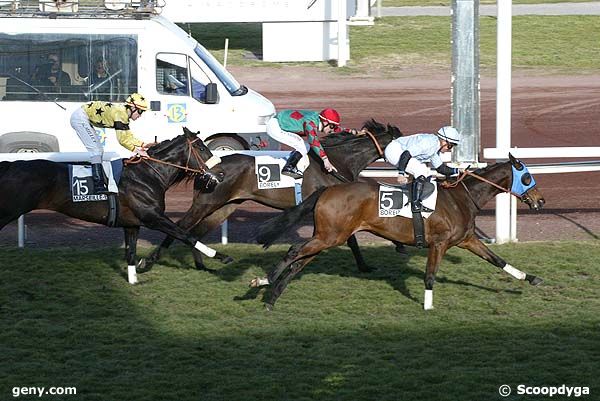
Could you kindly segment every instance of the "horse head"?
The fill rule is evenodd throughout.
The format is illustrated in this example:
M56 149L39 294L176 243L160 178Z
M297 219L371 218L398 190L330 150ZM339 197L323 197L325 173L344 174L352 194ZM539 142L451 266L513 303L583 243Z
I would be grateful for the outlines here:
M364 125L362 129L356 134L345 132L329 135L321 141L330 159L337 168L344 170L343 175L354 180L365 167L379 158L383 157L383 149L394 139L403 135L398 128L390 125L386 126L373 120L368 120Z
M538 210L542 209L545 203L543 196L537 187L533 177L525 164L509 153L509 162L511 166L512 176L510 192L519 198L523 202L527 204L531 209Z
M380 145L384 148L393 140L403 136L403 134L398 127L390 124L384 125L372 119L365 122L360 132L366 134L370 133L376 138Z
M198 135L199 132L195 133L191 131L186 127L183 127L183 134L172 139L161 142L148 149L148 154L151 158L168 165L178 168L181 172L178 176L178 180L182 180L184 176L199 175L204 179L205 187L214 189L217 184L222 181L223 177L219 177L209 172L211 168L220 163L221 159L214 155Z

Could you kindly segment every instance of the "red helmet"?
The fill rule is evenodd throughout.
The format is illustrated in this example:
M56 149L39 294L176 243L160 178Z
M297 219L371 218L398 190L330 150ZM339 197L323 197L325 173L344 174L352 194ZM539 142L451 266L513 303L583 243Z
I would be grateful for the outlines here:
M320 112L319 116L324 122L333 124L339 127L341 119L339 113L334 109L330 108L326 108Z

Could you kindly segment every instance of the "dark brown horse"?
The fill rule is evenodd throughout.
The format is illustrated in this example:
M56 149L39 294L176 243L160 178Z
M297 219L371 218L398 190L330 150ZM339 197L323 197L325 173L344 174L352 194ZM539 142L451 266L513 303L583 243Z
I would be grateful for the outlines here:
M225 172L224 179L213 192L208 193L201 187L195 191L192 206L178 223L179 227L201 238L209 231L219 226L241 203L250 200L278 209L284 209L296 206L294 188L259 189L255 172L255 157L240 154L223 157L221 162L212 172ZM365 123L363 127L369 134L356 136L349 133L334 134L323 138L322 142L332 163L339 169L339 175L335 176L327 173L324 169L321 161L310 151L311 162L304 174L302 193L303 198L307 197L319 188L356 180L360 172L377 159L383 157L382 149L394 139L403 135L398 128L390 125L385 126L372 120ZM160 257L162 252L173 242L173 238L167 237L145 262L140 264L140 269L148 270ZM356 238L352 234L346 241L352 251L360 271L370 271L361 254ZM200 252L194 251L195 264L198 269L206 269Z
M309 212L314 211L314 233L312 238L301 244L292 246L284 258L266 278L252 280L251 286L272 285L273 289L266 305L270 310L292 278L321 251L342 244L349 236L361 231L368 231L387 239L409 244L414 243L414 237L412 219L402 217L380 218L378 211L379 205L378 186L370 183L349 183L335 186L316 192L303 203L264 224L259 231L258 240L266 247ZM542 279L517 270L487 248L475 235L475 218L482 206L501 192L511 192L535 210L542 208L545 202L526 166L510 155L510 161L492 165L475 173L467 173L465 179L453 187L441 187L438 192L436 209L425 222L425 234L428 253L425 280L425 294L424 309L432 309L434 278L443 256L450 247L457 246L470 251L520 280L526 280L533 285L541 284Z
M214 156L197 135L184 128L184 134L173 139L159 143L148 150L150 158L125 166L119 185L118 201L115 209L116 219L113 227L124 227L127 261L129 266L130 282L135 281L136 245L140 225L161 231L209 254L221 258L225 257L207 247L174 223L165 214L165 193L172 185L200 174L203 185L215 186L215 177L207 172L208 168L205 162ZM0 229L23 214L36 209L46 209L56 211L72 217L100 224L107 224L111 211L109 201L77 202L72 201L68 164L43 160L0 162Z

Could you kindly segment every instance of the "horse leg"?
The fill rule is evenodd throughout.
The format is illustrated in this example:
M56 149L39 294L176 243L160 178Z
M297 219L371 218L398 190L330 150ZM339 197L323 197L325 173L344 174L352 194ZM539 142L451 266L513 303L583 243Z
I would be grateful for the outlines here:
M236 210L239 205L235 203L231 203L222 207L211 214L204 219L191 230L192 234L198 238L203 238L204 235L220 225ZM197 270L208 270L204 264L202 254L195 247L192 251L196 268ZM214 257L224 264L228 264L234 261L234 259L228 255L220 253Z
M355 235L351 235L347 240L347 244L351 249L357 265L359 272L372 272L376 270L376 268L371 267L367 265L363 257L361 252Z
M265 303L265 307L268 311L272 311L275 303L287 286L292 279L311 261L317 256L313 255L297 261L291 264L285 274L279 277L273 284L273 288L270 295L269 300Z
M155 248L147 258L143 259L140 263L141 267L143 266L144 270L147 271L151 270L154 264L159 261L162 256L162 253L167 249L168 249L175 239L170 236L166 236L158 247Z
M128 282L131 284L135 284L138 282L136 270L136 260L137 242L139 231L139 227L124 227L125 241L126 256L128 267Z
M474 236L472 236L457 245L461 248L466 249L497 267L500 268L518 280L526 280L532 285L536 286L542 283L542 279L536 276L525 273L515 268L491 251L487 246Z
M144 214L138 217L143 223L143 225L151 229L158 230L183 242L190 246L199 250L209 257L216 257L225 258L225 255L221 254L202 243L196 238L178 226L163 214L155 210L149 209L151 210L144 210Z
M301 244L296 244L291 246L286 254L282 260L270 271L266 277L261 278L257 277L253 279L250 283L249 287L257 287L266 286L277 281L279 277L289 265L293 263L294 260L296 260L299 251L308 241Z
M206 217L199 220L191 210L187 212L181 220L176 224L181 228L192 233L196 237L200 239L207 233L219 225L237 208L238 204L227 204ZM163 253L174 241L173 237L167 235L160 246L154 249L150 256L146 259L145 264L146 269L150 270L153 266L159 260ZM196 268L199 270L208 270L204 264L201 252L194 248L192 250ZM225 264L231 263L233 260L229 255L218 253L215 257Z
M433 288L435 281L435 275L438 271L441 260L447 248L442 244L437 243L430 245L427 262L425 280L424 310L428 310L433 309Z
M347 237L337 237L321 238L317 235L297 248L292 246L284 259L287 261L285 265L281 270L285 269L285 266L290 266L286 275L270 282L274 284L269 300L265 305L268 310L272 310L274 304L293 277L299 272L317 255L324 250L342 244Z
M403 256L408 256L408 252L407 252L405 244L402 243L397 241L392 241L392 242L395 246L395 248L396 252Z

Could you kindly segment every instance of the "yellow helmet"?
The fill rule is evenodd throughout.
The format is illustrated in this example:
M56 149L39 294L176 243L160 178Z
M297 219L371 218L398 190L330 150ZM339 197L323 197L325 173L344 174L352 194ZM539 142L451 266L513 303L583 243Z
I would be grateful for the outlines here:
M148 102L145 97L138 93L133 93L126 99L125 103L129 105L142 111L144 111L148 110Z

